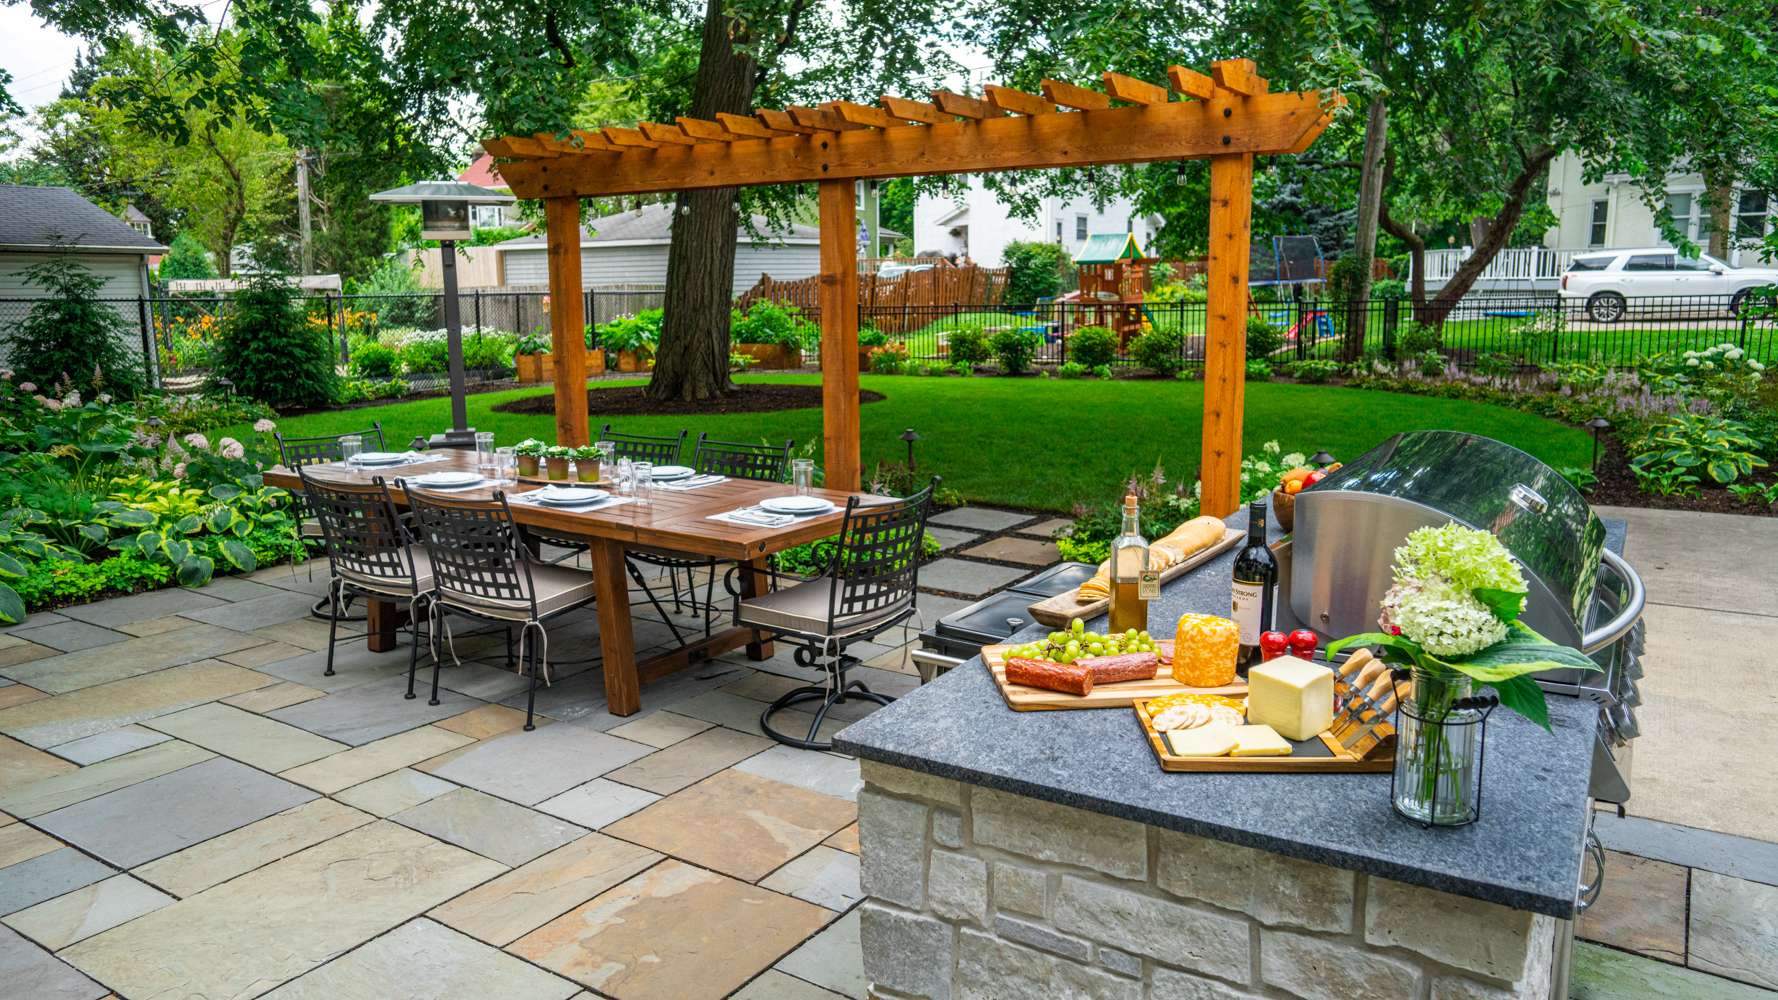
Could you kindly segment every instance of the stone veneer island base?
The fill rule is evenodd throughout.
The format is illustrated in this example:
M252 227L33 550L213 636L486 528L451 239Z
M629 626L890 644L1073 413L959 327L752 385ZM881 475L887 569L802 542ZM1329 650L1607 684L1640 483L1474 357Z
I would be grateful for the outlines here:
M1558 920L1548 916L865 760L865 786L858 799L863 882L862 951L873 994L886 1000L1224 1000L1288 996L1322 1000L1484 1000L1549 997Z

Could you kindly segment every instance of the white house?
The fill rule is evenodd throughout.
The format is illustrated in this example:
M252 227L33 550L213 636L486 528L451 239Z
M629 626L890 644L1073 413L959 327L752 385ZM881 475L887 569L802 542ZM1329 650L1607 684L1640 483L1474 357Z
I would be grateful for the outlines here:
M1547 194L1548 204L1557 217L1557 225L1546 233L1544 246L1553 249L1626 248L1667 244L1644 197L1644 189L1623 174L1608 174L1591 184L1585 179L1583 163L1570 151L1557 159L1550 169ZM1731 231L1729 263L1742 267L1760 264L1759 249L1751 247L1773 229L1778 202L1773 192L1735 187L1731 197ZM1705 207L1705 184L1697 173L1674 173L1667 177L1665 203L1675 221L1691 241L1701 246L1708 244L1710 219Z
M1114 195L1101 206L1088 197L1043 199L1035 220L1013 218L1006 205L975 176L969 176L967 187L954 187L951 192L918 197L914 209L914 247L916 253L935 252L944 255L967 256L980 266L1001 267L1004 247L1015 241L1060 243L1072 258L1094 233L1135 232L1140 243L1149 243L1158 227L1154 218L1139 215L1129 199Z
M658 203L587 221L581 244L583 288L630 284L665 285L674 206ZM753 286L763 274L783 280L813 276L820 272L818 229L794 224L782 231L772 233L765 217L754 216L754 225L762 235L755 236L740 228L732 283L737 295ZM501 254L499 284L511 286L547 286L547 249L544 236L534 235L494 245Z

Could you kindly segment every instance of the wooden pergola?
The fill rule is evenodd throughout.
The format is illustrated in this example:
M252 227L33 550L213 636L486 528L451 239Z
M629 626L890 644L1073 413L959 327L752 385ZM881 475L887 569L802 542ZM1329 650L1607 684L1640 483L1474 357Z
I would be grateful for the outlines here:
M581 198L814 181L818 186L821 274L820 311L826 481L831 488L858 489L860 470L854 181L864 179L1196 159L1210 159L1209 261L1201 472L1204 511L1222 516L1238 508L1253 164L1255 156L1301 152L1320 135L1342 98L1335 92L1272 92L1249 59L1214 62L1208 76L1180 66L1170 67L1167 86L1105 72L1103 92L1055 80L1043 80L1041 95L989 84L979 98L939 90L929 102L885 96L874 106L841 101L704 120L680 117L675 123L484 140L514 194L545 203L558 441L586 444L588 432L580 245Z

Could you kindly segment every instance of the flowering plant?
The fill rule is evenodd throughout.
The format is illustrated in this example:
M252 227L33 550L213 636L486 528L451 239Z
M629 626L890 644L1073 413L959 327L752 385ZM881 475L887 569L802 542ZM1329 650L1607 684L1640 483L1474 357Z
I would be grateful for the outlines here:
M534 438L527 438L515 446L515 453L524 456L543 457L548 447L544 442Z

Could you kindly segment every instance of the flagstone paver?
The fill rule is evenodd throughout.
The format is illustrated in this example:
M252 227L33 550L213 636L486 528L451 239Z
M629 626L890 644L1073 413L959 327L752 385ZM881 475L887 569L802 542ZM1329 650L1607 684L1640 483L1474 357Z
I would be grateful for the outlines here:
M347 749L346 745L238 708L211 703L150 720L147 726L269 772L282 771Z
M754 755L776 744L765 738L718 727L656 752L608 773L608 779L662 795L670 794Z
M215 756L212 752L175 740L142 749L0 793L0 808L18 817L28 819L211 759Z
M1044 538L1052 538L1055 533L1071 526L1075 523L1073 518L1051 518L1032 524L1021 526L1017 533Z
M10 995L33 1000L98 1000L107 996L108 991L44 950L10 929L0 928L0 984L4 984Z
M432 917L474 937L503 946L606 891L661 860L660 853L595 833L566 844L466 893L430 912Z
M1576 933L1583 938L1679 964L1685 963L1688 869L1680 866L1608 850L1605 864L1611 875L1594 904L1576 920Z
M9 681L7 685L0 688L0 709L24 704L48 697L48 693L29 686Z
M265 642L281 642L311 651L324 651L329 644L329 626L327 622L310 617L295 619L253 629L251 633ZM362 622L341 622L337 634L343 637L362 633ZM400 667L405 670L405 661Z
M930 526L925 530L938 541L944 550L951 550L978 541L982 536L978 532L939 526Z
M116 631L135 637L146 637L192 627L194 620L180 615L171 615L162 617L148 619L138 622L125 623L115 626Z
M363 745L284 772L280 776L326 794L334 793L398 769L412 765L471 742L468 737L431 726L421 727Z
M129 725L51 747L55 755L82 766L94 763L170 740L173 736L137 725Z
M133 874L175 895L186 897L373 822L374 816L321 797L135 868Z
M4 917L4 923L54 952L171 903L173 898L130 876L120 874Z
M50 648L33 643L14 634L0 634L0 668L50 656L57 655L57 651Z
M268 594L241 601L236 601L212 608L180 612L183 616L198 621L239 631L249 631L309 616L314 602L312 597L304 593L279 590L268 588Z
M537 804L537 809L592 829L599 829L659 800L662 796L602 778L598 778Z
M45 748L270 684L271 679L259 673L212 660L203 660L24 704L0 709L0 731L32 745ZM0 701L13 688L0 689Z
M761 878L855 819L857 810L851 802L729 769L668 797L606 828L608 833L751 882Z
M328 677L325 673L325 651L305 650L284 658L274 660L253 668L276 679L293 682L328 693L340 692L372 682L398 676L402 677L404 686L408 659L405 644L394 655L373 653L368 650L361 638L348 637L338 644L335 653L335 674ZM422 690L417 683L416 691ZM430 668L425 666L427 676Z
M89 604L65 608L62 613L69 617L103 627L110 627L178 614L189 610L193 611L221 606L227 602L218 597L198 590L185 588L170 588L151 591Z
M493 666L465 661L461 666L450 665L441 671L440 687L477 699L497 702L516 696L522 696L529 686L529 678L498 666ZM422 659L429 676L430 667L423 650ZM564 675L556 674L557 681ZM448 654L443 654L448 664ZM459 656L465 651L459 649Z
M456 1000L460 998L500 998L504 1000L564 1000L579 991L579 986L429 920L417 919L265 995L265 1000Z
M1771 992L1642 956L1581 941L1575 944L1570 1000L1650 1000L1654 998L1683 998L1687 1000L1773 1000Z
M6 737L0 737L0 792L36 782L52 776L74 770L76 765L59 757Z
M72 652L122 642L130 637L116 631L80 621L67 621L22 630L16 633L18 637L61 652Z
M10 914L116 874L113 869L73 848L62 847L55 850L23 861L0 870L0 914Z
M423 689L415 699L404 699L406 677L402 676L367 683L269 713L269 717L341 742L357 746L419 726L463 713L481 703L441 688L439 705L431 705Z
M486 791L525 805L533 805L647 755L651 748L577 726L552 725L529 732L517 731L477 744L445 762L423 765L420 769L456 783Z
M481 705L469 711L435 723L438 727L462 734L476 740L487 740L510 732L522 730L525 720L525 712L498 704Z
M840 995L773 969L768 969L733 996L733 1000L842 1000Z
M430 800L459 787L452 783L409 768L403 768L340 792L333 796L340 801L380 817L386 817Z
M667 711L659 711L633 722L626 723L608 730L609 735L642 743L659 749L663 749L709 729L712 723Z
M933 515L928 519L931 524L967 528L982 531L1000 531L1034 520L1034 515L1016 512L966 506L945 511Z
M1056 545L1051 541L1012 536L1003 536L961 551L963 555L979 558L1019 563L1031 566L1048 566L1059 561L1060 557Z
M1688 964L1693 968L1767 989L1778 990L1778 887L1702 870L1692 871Z
M859 830L858 824L855 822L836 833L823 842L823 844L855 855L860 853Z
M391 816L392 820L497 861L509 867L516 867L588 833L584 828L470 788L457 789Z
M763 887L837 911L844 911L863 898L860 883L859 860L857 856L826 846L818 846L792 860L758 883Z
M854 909L800 946L776 964L775 968L856 1000L862 1000L866 995L867 982L863 973L860 937L860 910Z
M498 864L386 821L376 821L76 944L59 957L130 998L203 997L212 1000L249 997L294 978L502 871Z
M920 569L920 584L925 587L977 597L999 589L1030 573L1027 568L1013 568L947 557L927 564Z
M762 734L759 717L768 704L715 689L674 705L674 711L739 731L757 735ZM809 724L813 722L813 715L797 709L788 709L774 715L774 725L782 731L798 735L806 735ZM824 720L820 732L822 738L826 739L849 723L836 719Z
M740 771L827 795L854 800L862 784L856 759L829 753L813 752L781 745L777 745L736 765Z
M64 847L61 842L26 824L13 822L0 827L0 868L4 868Z
M668 859L532 932L510 946L512 952L620 1000L682 1000L725 996L826 922L828 910ZM745 933L736 933L736 913L746 913Z
M221 703L233 706L248 711L263 714L322 696L326 692L297 683L286 681L223 699Z
M255 669L270 663L278 662L302 655L309 650L282 642L270 641L221 655L216 658L236 665Z
M135 638L1 669L8 677L53 694L58 694L155 672L166 668L208 659L220 654L258 644L255 640L227 629L214 626L199 626L162 635Z

